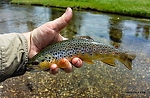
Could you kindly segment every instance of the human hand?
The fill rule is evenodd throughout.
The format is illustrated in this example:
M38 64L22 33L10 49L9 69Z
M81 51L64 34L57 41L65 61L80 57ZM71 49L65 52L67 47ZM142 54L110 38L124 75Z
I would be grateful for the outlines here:
M60 17L56 19L53 21L48 22L37 28L32 31L27 33L23 33L23 36L24 34L28 42L28 55L29 59L36 55L37 53L47 46L53 43L64 40L65 38L63 37L59 34L62 29L68 24L72 17L72 10L71 8L67 8L66 12ZM82 66L82 60L76 57L72 59L72 64L76 67L78 68ZM51 73L56 74L58 71L57 65L56 64L52 64L54 65L51 65L50 70L51 68ZM71 72L72 70L72 66L70 62L66 59L63 59L69 64L68 68L65 68L64 71L67 72Z

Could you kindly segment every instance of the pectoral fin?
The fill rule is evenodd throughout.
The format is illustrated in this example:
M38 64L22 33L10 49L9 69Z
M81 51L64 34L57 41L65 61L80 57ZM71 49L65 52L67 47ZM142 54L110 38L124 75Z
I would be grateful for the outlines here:
M45 60L43 63L42 61L39 65L41 70L42 69L49 68L49 62L48 62Z
M106 58L101 60L102 62L107 64L111 66L115 66L116 64L115 63L115 59L113 58Z

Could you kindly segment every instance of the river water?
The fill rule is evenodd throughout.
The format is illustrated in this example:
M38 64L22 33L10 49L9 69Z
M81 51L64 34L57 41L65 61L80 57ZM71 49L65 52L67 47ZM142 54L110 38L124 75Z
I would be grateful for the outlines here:
M52 97L103 97L101 96L108 97L113 96L115 97L128 96L136 97L140 96L142 97L146 96L150 96L150 20L117 15L86 11L74 11L72 20L69 24L61 33L65 37L71 38L75 36L90 36L95 40L100 42L130 51L136 53L136 58L133 62L133 70L131 71L127 69L124 65L117 61L115 62L117 63L116 67L112 67L107 65L100 62L95 61L95 65L91 65L84 63L82 68L78 69L74 68L73 72L68 74L60 70L60 72L56 75L52 75L47 72L27 72L22 76L12 78L8 79L0 84L0 96L3 97L12 97L12 96L21 98L24 97ZM44 7L32 6L1 4L0 7L0 33L10 33L15 32L19 33L26 32L30 31L46 22L51 21L61 16L65 11L61 9L51 8Z

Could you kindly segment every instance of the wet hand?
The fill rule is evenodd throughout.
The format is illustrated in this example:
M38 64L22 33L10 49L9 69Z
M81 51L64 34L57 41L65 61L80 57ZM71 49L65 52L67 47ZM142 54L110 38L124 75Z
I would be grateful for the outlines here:
M62 29L68 24L72 17L72 12L71 8L67 8L66 12L60 17L58 18L53 21L48 22L37 28L32 31L27 33L23 33L23 36L24 34L28 42L28 55L29 59L36 55L36 54L44 48L53 43L64 40L66 39L59 34ZM78 68L82 66L82 62L81 59L77 58L73 58L72 60L72 64ZM57 65L55 64L53 64L50 69L52 74L56 74L58 71ZM69 67L63 70L66 72L71 72L72 70L72 66L70 62L66 59L65 59L69 66L67 66Z
M63 59L66 61L64 61L68 66L68 68L63 69L66 73L70 73L71 72L73 68L72 65L73 64L75 67L80 68L82 64L82 60L76 57L72 59L72 64L70 62L66 59ZM58 73L58 69L56 64L52 64L50 68L51 69L51 73L54 74Z

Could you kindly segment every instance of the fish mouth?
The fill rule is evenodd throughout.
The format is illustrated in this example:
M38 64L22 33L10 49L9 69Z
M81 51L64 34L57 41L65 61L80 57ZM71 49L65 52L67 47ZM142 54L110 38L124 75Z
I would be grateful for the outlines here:
M33 71L36 70L34 69L38 67L36 66L40 64L40 63L36 61L32 61L34 62L29 62L25 65L27 66L26 70L29 71Z

